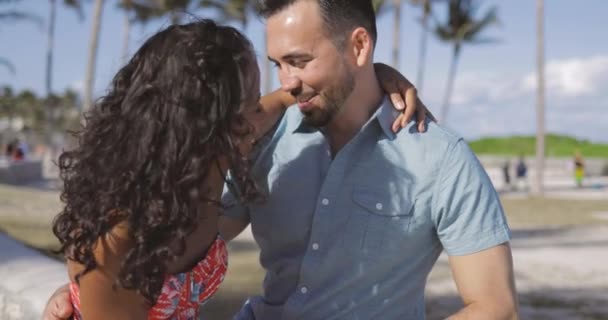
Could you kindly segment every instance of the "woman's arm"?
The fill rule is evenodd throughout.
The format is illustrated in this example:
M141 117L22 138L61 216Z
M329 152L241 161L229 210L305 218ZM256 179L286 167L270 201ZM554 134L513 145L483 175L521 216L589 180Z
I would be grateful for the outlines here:
M128 227L119 225L104 237L99 239L94 250L94 255L97 262L97 267L91 271L81 276L79 280L80 302L80 308L83 319L89 320L106 319L120 320L125 319L147 319L148 306L144 297L132 290L127 290L115 285L118 274L125 256L132 244L128 236ZM75 275L84 270L84 266L73 260L68 260L68 270L71 280L75 282Z
M253 139L256 140L268 133L268 131L272 129L281 118L287 108L295 103L296 101L294 97L288 93L280 89L279 89L261 97L258 105L254 112L246 114L247 120L255 127L255 131Z

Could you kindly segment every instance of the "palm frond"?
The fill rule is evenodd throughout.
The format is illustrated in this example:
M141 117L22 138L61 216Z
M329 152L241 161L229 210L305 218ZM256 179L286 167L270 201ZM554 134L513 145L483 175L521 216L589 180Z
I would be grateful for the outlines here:
M16 70L13 64L8 60L4 58L0 57L0 65L1 65L8 69L9 72L14 75L15 73L16 75Z
M31 22L38 26L39 28L43 29L43 20L40 16L17 10L7 10L3 11L0 11L0 22L5 22L26 21Z
M479 7L479 2L472 0L450 0L448 7L448 14L447 21L441 22L432 14L434 25L434 33L441 41L452 42L474 42L479 36L481 32L491 25L499 23L496 6L491 8L480 18L476 18ZM474 43L484 43L484 41L478 41Z
M65 5L74 9L75 9L78 15L78 18L82 21L84 18L84 10L83 12L82 4L80 0L65 0L63 1L64 5Z
M389 6L386 6L386 0L372 0L372 3L376 16L382 15L386 10Z
M472 21L472 23L468 26L467 31L464 38L468 40L472 40L476 38L481 31L485 30L488 26L493 25L497 25L500 23L498 18L497 9L496 7L492 7L492 8L488 10L480 20Z
M246 26L248 22L248 14L256 10L257 1L245 0L233 0L229 1L215 0L200 0L198 6L201 8L209 8L214 9L219 12L222 20L231 21L236 21L242 25Z

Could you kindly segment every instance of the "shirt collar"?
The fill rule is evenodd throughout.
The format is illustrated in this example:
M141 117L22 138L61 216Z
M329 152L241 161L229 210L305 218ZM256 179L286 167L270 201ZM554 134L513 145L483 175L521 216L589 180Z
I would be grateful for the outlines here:
M386 137L390 140L396 139L396 135L392 129L392 125L394 121L399 115L400 111L396 110L388 96L384 96L383 100L380 106L376 111L370 120L376 119Z

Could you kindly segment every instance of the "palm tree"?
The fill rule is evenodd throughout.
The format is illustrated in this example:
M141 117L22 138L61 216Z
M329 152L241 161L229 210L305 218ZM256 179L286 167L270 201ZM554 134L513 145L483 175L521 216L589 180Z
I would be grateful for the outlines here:
M418 66L416 86L420 95L422 93L426 58L426 52L428 36L428 19L432 12L431 0L412 0L413 5L418 5L422 7L423 14L421 18L421 33L419 51Z
M121 0L118 6L124 11L123 16L123 38L121 56L121 60L122 64L126 64L128 58L129 52L129 47L132 17L131 19L131 11L134 10L133 5L133 1L129 0Z
M14 75L16 72L16 70L14 66L8 59L0 57L0 65L4 66L10 73Z
M246 27L248 22L248 17L251 12L256 11L259 7L259 1L253 0L230 0L226 1L218 0L200 0L198 5L202 8L213 8L218 10L223 20L231 21L235 21L239 23L244 27ZM265 94L272 90L272 70L271 65L268 59L262 59L263 67L264 71L262 83L262 88ZM264 35L263 42L265 47L266 39L266 35Z
M44 109L46 128L46 137L50 138L54 126L53 109L58 106L53 102L57 99L50 99L52 92L52 78L54 43L54 33L56 21L56 0L49 0L49 16L47 32L47 40L46 67L46 75L45 79L46 95L49 98L45 104L43 104L45 111ZM79 0L63 0L63 3L67 6L76 9L80 19L82 20L83 14L81 4Z
M537 7L536 11L537 17L536 35L537 49L537 96L536 111L537 115L536 160L536 173L535 186L534 190L537 195L542 195L544 192L544 178L545 156L545 104L544 57L544 0L537 0L536 3Z
M91 39L89 45L89 53L87 65L87 70L85 76L85 81L83 103L83 111L88 111L92 105L96 60L98 45L98 41L100 30L101 19L103 10L104 0L95 0L95 5L93 11L93 19L91 33Z
M395 69L399 69L400 44L401 34L400 36L401 29L401 25L402 3L405 0L391 0L391 6L393 9L393 17L394 21L393 26L393 42L391 54L392 54L392 65ZM386 0L373 0L372 4L375 10L377 16L383 14L388 6Z
M131 0L129 7L134 12L136 17L135 19L142 22L145 22L155 18L161 18L169 15L172 24L180 23L183 15L191 6L191 0Z
M452 43L453 47L452 59L448 77L444 99L439 119L445 123L447 122L448 112L459 59L461 53L462 45L466 43L475 44L491 42L496 41L491 39L481 39L479 34L489 26L498 23L497 11L496 7L492 7L481 16L481 18L476 18L478 10L477 2L474 0L450 0L448 10L448 20L443 24L436 22L435 33L441 41Z
M46 82L45 80L47 96L52 92L52 65L54 46L54 33L56 21L56 0L49 0L49 18L47 32L47 44L46 67ZM63 0L63 3L67 6L73 8L77 11L79 17L82 21L83 15L81 4L79 0Z
M179 23L182 18L182 14L190 8L191 4L191 0L120 0L117 6L124 11L123 16L123 38L121 58L124 65L129 57L129 47L131 28L134 22L144 24L153 19L160 18L170 15L171 23Z
M10 9L0 9L0 23L8 23L20 21L28 21L42 27L42 20L39 16L25 12L20 10ZM16 69L12 63L6 58L0 57L0 65L4 66L11 74L16 74ZM21 0L0 0L0 5L5 4L9 4L13 2L18 2Z
M128 4L129 6L130 1L126 0L122 2L125 4L125 11L123 15L123 40L121 56L121 60L123 64L126 64L129 54L129 47L131 27L131 19L129 13L129 9Z
M393 36L392 59L392 64L395 69L399 70L400 41L401 37L401 22L402 0L393 0L393 12L394 16L393 17L394 21L393 28Z
M408 2L414 6L421 6L423 10L423 14L421 20L422 27L421 42L419 52L419 60L417 80L416 84L419 92L421 91L424 71L424 62L426 54L426 47L428 31L428 18L431 14L431 2L446 1L444 0L409 0ZM392 66L398 67L400 54L401 40L401 28L402 4L405 0L393 0L392 4L394 17L393 30ZM372 3L377 14L378 15L382 14L386 8L386 0L373 0Z

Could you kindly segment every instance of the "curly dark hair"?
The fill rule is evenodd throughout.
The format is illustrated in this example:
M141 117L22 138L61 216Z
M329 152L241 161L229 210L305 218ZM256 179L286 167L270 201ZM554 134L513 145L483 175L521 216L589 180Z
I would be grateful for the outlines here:
M258 71L251 43L234 28L218 25L209 19L182 25L171 25L148 39L128 63L115 76L106 96L100 99L86 116L86 125L74 134L78 141L76 149L63 152L59 158L60 176L65 184L60 197L65 206L54 221L53 230L61 243L60 253L86 267L75 279L98 267L93 252L96 242L119 223L126 222L134 244L123 261L117 282L123 288L136 290L152 303L158 298L167 270L166 261L181 255L185 249L185 237L197 227L202 204L220 205L217 200L205 197L211 186L205 184L210 170L220 170L217 158L224 157L228 159L232 177L240 187L239 194L246 200L253 200L258 196L249 175L247 159L238 148L239 140L251 134L251 128L242 115L242 107L253 95L256 100L260 92L246 92L254 89L244 76Z

